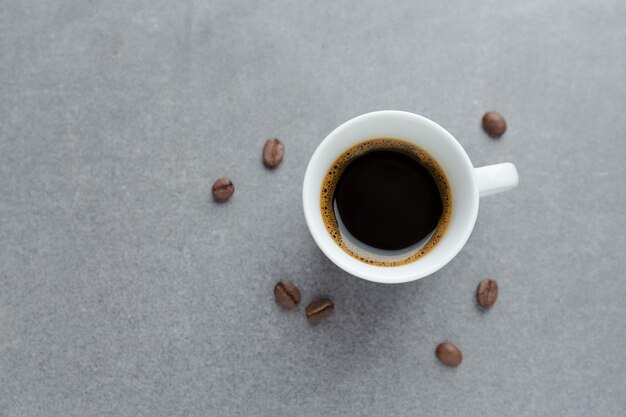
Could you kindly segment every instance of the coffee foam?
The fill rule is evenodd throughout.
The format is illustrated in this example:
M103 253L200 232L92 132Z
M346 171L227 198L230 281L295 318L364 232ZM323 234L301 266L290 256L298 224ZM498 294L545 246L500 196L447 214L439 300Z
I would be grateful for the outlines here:
M321 191L320 206L323 221L327 230L335 242L347 253L353 257L369 264L388 267L404 265L415 261L424 256L433 249L442 238L450 222L452 210L452 197L450 187L445 174L443 170L434 158L424 150L413 144L402 140L391 138L376 138L364 141L346 150L331 165L324 178ZM411 248L401 254L381 254L361 248L358 243L353 241L339 226L334 209L334 194L336 185L344 170L353 160L369 152L383 150L400 152L416 160L427 169L436 181L443 204L443 212L435 229L425 243L417 248Z

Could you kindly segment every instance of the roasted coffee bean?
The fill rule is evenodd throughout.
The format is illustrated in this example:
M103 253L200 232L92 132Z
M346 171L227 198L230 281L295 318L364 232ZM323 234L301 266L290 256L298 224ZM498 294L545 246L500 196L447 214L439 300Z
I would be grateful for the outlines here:
M457 346L450 342L443 342L438 345L436 349L436 355L439 360L444 364L451 367L456 367L462 362L463 356L461 351Z
M274 294L277 302L286 308L290 309L296 307L300 302L301 298L301 294L298 288L288 281L279 281L274 288Z
M477 289L476 294L477 301L480 306L484 308L488 308L492 307L495 303L497 299L498 293L498 286L496 281L491 279L483 279L479 284Z
M234 186L231 180L225 177L219 179L213 184L212 189L213 196L215 200L219 202L223 202L229 199L233 195L234 191Z
M263 150L263 160L265 165L270 168L274 168L278 166L281 162L284 156L284 145L277 137L272 139L268 139L265 144Z
M308 320L312 323L318 323L328 317L332 312L334 308L334 304L330 299L326 298L322 298L317 300L310 303L306 309L306 313Z
M488 135L495 138L500 137L506 130L507 126L506 121L502 115L497 112L493 111L488 111L483 115L482 122L483 128Z

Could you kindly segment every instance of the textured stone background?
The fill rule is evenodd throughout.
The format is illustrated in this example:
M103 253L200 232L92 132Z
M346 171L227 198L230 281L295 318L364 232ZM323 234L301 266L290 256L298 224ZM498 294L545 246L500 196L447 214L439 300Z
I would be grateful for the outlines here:
M538 416L623 416L626 411L626 236L626 143L626 3L622 1L347 1L86 1L0 0L0 416ZM522 180L518 190L483 200L475 232L462 253L443 270L421 281L399 286L380 286L352 278L327 261L308 234L301 208L301 183L308 160L318 143L338 124L358 114L379 109L400 109L420 113L440 123L459 139L476 165L508 161L516 163ZM285 312L272 301L272 286L278 278L290 278L302 288L304 303L327 293L337 302L334 317L314 328L307 323L302 310ZM487 276L499 280L501 297L491 312L479 312L472 297L477 283ZM259 158L265 138L277 135L287 144L286 160L275 172L264 169ZM488 139L478 126L484 110L497 109L507 117L510 131L499 141ZM433 354L437 342L453 339L466 354L458 369L440 367ZM211 181L226 174L234 180L237 192L229 204L217 205L210 200Z

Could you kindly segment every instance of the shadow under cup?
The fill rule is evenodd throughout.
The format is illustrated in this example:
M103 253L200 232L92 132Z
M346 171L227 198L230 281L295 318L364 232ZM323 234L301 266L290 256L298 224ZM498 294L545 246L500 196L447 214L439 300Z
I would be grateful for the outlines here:
M305 217L311 234L319 247L332 262L353 275L376 282L389 283L407 282L429 275L447 264L463 247L470 235L476 220L478 209L478 190L471 161L461 146L451 134L431 120L412 113L397 111L380 111L362 115L346 122L331 132L319 146L309 162L303 183L303 201ZM347 253L332 237L325 225L320 204L321 191L327 173L339 156L351 147L372 138L392 138L408 142L424 150L434 158L445 174L452 198L451 211L446 231L428 253L412 262L393 267L377 265L361 261ZM422 241L405 250L389 252L367 246L345 233L346 238L356 245L359 251L369 252L373 256L391 259L405 258L427 242Z

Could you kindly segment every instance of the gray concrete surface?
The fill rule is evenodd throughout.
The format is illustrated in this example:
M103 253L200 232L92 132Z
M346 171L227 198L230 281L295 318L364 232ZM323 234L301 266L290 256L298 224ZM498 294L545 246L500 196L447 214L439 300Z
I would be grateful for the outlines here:
M89 1L0 0L0 416L624 416L626 412L626 238L626 141L626 4L622 1L351 1ZM301 210L301 183L308 158L327 133L350 117L376 109L400 109L420 113L442 124L460 140L477 166L511 160L520 170L521 184L517 191L483 200L476 229L463 252L443 270L416 283L384 287L352 278L325 259L308 234ZM314 328L307 323L303 308L285 312L273 302L272 287L278 278L289 278L302 288L304 304L321 295L330 295L337 305L333 318ZM473 301L476 284L487 276L500 281L501 297L491 312L480 312ZM272 173L260 161L262 144L269 136L283 137L287 151L283 165ZM507 117L510 129L500 141L487 138L478 125L484 110L497 109ZM433 355L437 342L453 339L466 354L458 369L441 367ZM211 182L224 174L235 180L236 194L227 205L215 205L210 198Z

